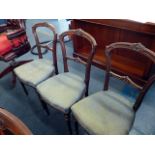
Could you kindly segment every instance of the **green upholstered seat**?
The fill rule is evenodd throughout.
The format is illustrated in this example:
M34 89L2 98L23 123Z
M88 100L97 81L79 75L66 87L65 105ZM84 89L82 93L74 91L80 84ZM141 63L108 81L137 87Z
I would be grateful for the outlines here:
M47 103L59 110L65 113L67 113L72 105L80 99L82 98L85 92L85 85L84 80L80 77L72 73L66 72L67 73L62 73L53 77L48 79L37 86L37 90L43 100Z
M71 107L73 114L79 123L91 134L102 134L107 135L120 134L118 135L124 134L128 134L129 131L133 123L134 117L134 112L132 108L133 104L131 103L125 98L119 94L116 93L109 90L107 91L101 91L89 96L89 97L83 99L75 104Z
M36 60L35 60L31 62L27 63L16 68L14 70L15 73L22 82L34 87L38 84L46 79L51 76L54 72L54 67L52 63L52 61L45 59L38 59Z

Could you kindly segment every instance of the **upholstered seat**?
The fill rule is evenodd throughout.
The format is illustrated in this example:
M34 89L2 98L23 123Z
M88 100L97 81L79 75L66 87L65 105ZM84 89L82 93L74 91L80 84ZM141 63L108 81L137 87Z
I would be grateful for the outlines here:
M117 93L113 92L109 90L110 91L101 91L94 94L78 102L71 107L72 111L75 117L80 124L91 134L106 134L104 135L113 134L127 134L129 131L132 125L134 118L133 104L131 103L125 98Z
M62 73L51 78L43 82L37 86L37 90L40 95L41 95L43 100L47 103L61 111L65 113L67 113L71 106L77 101L82 98L85 92L85 87L86 87L83 79L80 77L72 73L68 72L66 73Z
M54 72L54 67L51 61L46 59L38 59L36 60L35 60L29 63L23 65L16 68L15 69L14 71L15 73L21 81L33 87L34 87L44 80L51 76Z

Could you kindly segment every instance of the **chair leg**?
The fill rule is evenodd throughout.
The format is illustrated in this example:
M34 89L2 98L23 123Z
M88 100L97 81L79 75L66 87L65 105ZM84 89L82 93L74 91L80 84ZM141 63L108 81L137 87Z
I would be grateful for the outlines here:
M66 113L65 115L64 113L65 121L66 121L69 133L70 134L72 135L71 120L70 117L70 113Z
M39 96L43 109L46 111L47 115L50 115L50 113L47 105Z
M78 136L79 132L79 125L77 121L75 119L74 121L75 128L75 132Z
M23 82L20 81L20 83L26 95L28 96L28 92Z
M14 72L12 70L12 81L13 89L16 85L16 76Z

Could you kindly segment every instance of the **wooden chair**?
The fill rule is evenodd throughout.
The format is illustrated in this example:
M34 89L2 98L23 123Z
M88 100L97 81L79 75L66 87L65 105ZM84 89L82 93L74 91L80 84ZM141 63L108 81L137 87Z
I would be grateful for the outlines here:
M89 34L84 31L80 29L73 29L75 30L71 30L63 32L59 37L60 42L62 51L64 67L64 73L59 74L43 82L37 86L37 91L40 95L42 100L45 104L47 106L46 104L48 104L53 107L64 113L65 119L67 123L70 134L72 134L71 126L70 121L70 107L76 102L81 99L84 95L88 95L88 91L90 75L91 64L93 57L95 53L96 43L95 39ZM66 54L66 45L64 39L66 37L73 38L71 37L78 36L82 38L80 39L85 39L89 42L90 46L90 54L88 58L87 62L85 62L78 57L74 58L68 55L68 51ZM85 73L85 77L84 79L81 77L73 73L69 72L68 65L68 60L72 60L76 62L84 64L86 68ZM46 107L46 111L49 113L47 108Z
M29 135L33 134L31 132L25 124L18 118L11 113L6 110L2 108L0 108L0 135Z
M108 46L107 45L105 50L106 58L106 73L105 77L104 90L96 93L87 97L80 101L74 104L71 109L74 116L76 120L75 125L76 133L78 133L78 126L77 122L90 134L101 134L108 135L108 134L112 135L117 134L119 135L124 134L128 134L133 124L135 118L135 114L142 102L144 97L148 90L155 80L155 75L151 76L143 87L139 85L128 76L124 75L120 75L117 73L112 71L112 67L111 60L113 54L117 52L119 52L116 50L123 49L127 49L131 51L129 52L136 52L138 56L143 56L147 58L154 63L155 63L155 53L145 47L140 43L115 42L117 43L113 43ZM109 84L110 76L114 76L120 80L122 80L131 84L135 87L140 90L140 92L137 99L136 100L134 104L122 95L112 91L108 89ZM123 50L119 51L123 52Z
M38 52L38 58L40 59L36 59L31 62L18 67L14 69L14 72L17 77L18 77L25 92L28 96L28 92L26 89L25 84L35 88L38 84L51 76L55 73L56 74L58 74L57 59L56 53L57 35L55 28L52 24L49 24L45 22L43 23L38 23L33 26L32 29L35 39ZM40 43L37 31L38 28L46 28L50 30L53 34L53 36L51 36L51 40L53 40L47 44L44 44ZM44 59L41 51L41 48L44 48L52 52L53 56L53 63L52 60ZM50 45L52 42L52 47L50 47Z

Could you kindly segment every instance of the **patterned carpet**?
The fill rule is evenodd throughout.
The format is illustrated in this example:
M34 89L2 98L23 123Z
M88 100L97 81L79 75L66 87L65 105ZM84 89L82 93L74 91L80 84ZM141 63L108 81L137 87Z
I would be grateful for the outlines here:
M68 134L67 127L64 121L63 113L59 112L51 107L49 107L50 111L50 115L48 117L43 109L42 110L41 104L35 92L32 88L28 87L29 95L28 97L25 95L21 86L17 80L16 88L12 88L11 81L11 74L9 74L0 80L0 106L5 108L14 114L18 117L29 127L33 134L46 135L46 134L51 135L61 135ZM146 97L142 105L137 113L134 125L130 133L131 134L155 134L155 125L154 121L155 117L155 101L154 99L155 85L153 85ZM97 68L93 66L92 69L91 76L89 93L91 94L102 89L103 87L104 75L104 71ZM115 79L112 79L110 85L111 85L110 89L112 89L117 92L121 93L132 100L136 98L137 91L128 85ZM41 21L45 21L53 23L57 28L59 24L57 20L41 20L27 20L27 31L28 37L32 45L34 45L34 40L32 35L31 28L33 24ZM70 65L70 70L82 76L82 71L84 70L83 66L72 63ZM60 47L59 42L57 46L58 58L58 63L59 73L63 72L63 67ZM29 52L29 53L19 58L20 59L28 59L37 58L37 56L33 55ZM73 49L71 42L68 42L67 45L69 53L71 54ZM0 70L2 70L9 64L0 61ZM41 30L40 34L43 39L43 35L49 37L49 33L43 32ZM50 52L44 56L49 59L51 58ZM81 134L85 134L81 128Z

